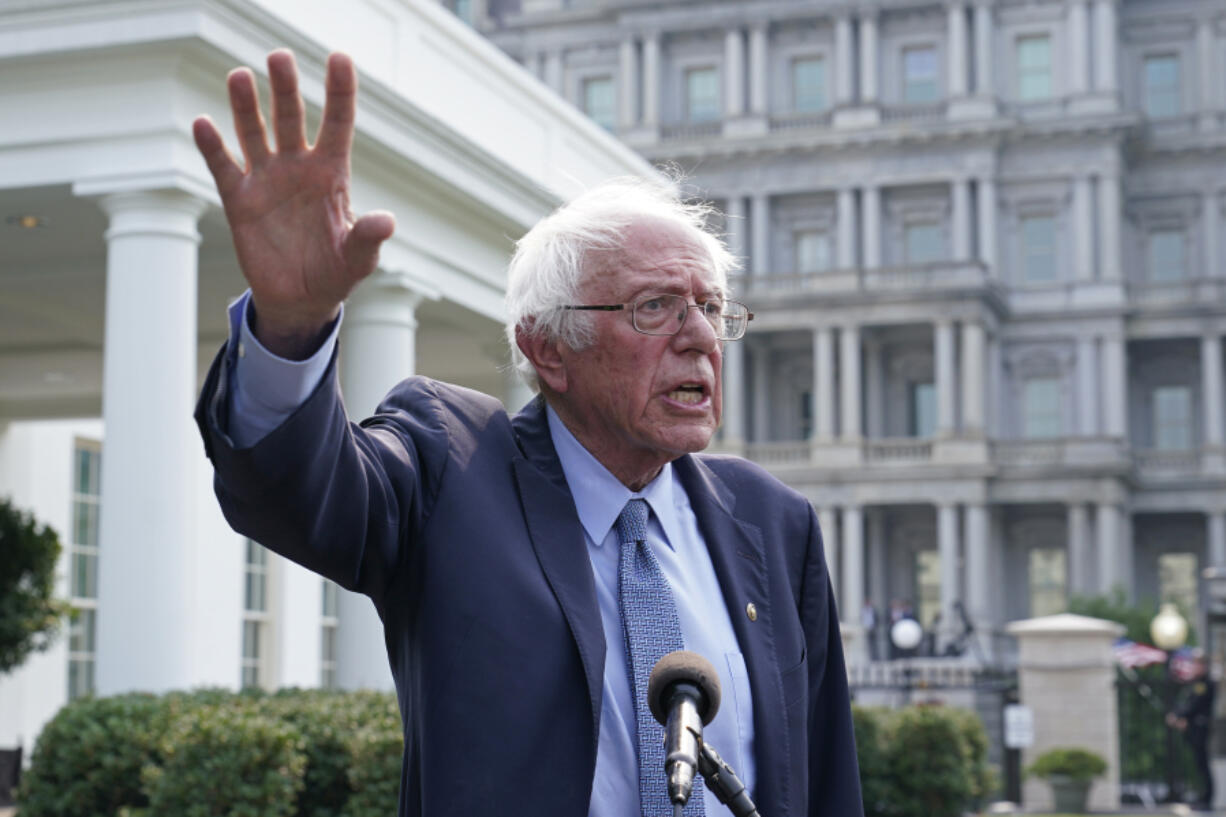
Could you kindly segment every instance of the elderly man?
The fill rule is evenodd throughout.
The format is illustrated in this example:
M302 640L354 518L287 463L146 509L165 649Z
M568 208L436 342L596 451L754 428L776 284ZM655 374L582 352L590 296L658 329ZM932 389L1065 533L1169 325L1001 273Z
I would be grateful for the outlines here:
M647 183L617 182L589 192L542 221L521 241L508 273L508 332L520 366L542 393L513 418L490 397L424 378L405 380L358 426L347 421L335 380L335 340L343 299L375 267L379 246L394 230L390 213L351 217L348 199L348 158L355 110L356 74L347 56L329 57L324 115L316 143L308 146L293 56L277 51L269 56L275 148L269 146L250 70L234 71L227 81L245 168L227 153L215 125L202 117L193 130L222 198L249 293L231 309L231 337L209 373L197 412L223 509L236 530L372 599L380 615L405 726L400 815L669 815L660 735L644 701L647 674L660 654L685 646L710 658L720 674L724 703L705 736L741 774L763 815L860 815L862 809L839 629L815 514L804 499L749 463L694 454L707 446L720 421L722 346L743 336L750 316L746 307L725 299L725 276L733 261L721 243L701 228L706 213ZM685 814L728 814L710 792L697 788Z

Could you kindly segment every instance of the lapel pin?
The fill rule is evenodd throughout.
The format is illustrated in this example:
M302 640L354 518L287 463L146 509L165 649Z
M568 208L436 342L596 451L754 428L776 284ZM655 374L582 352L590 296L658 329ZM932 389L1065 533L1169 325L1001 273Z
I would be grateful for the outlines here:
M746 612L747 616L751 622L756 621L758 617L758 614L756 606L753 602L749 602L746 607Z

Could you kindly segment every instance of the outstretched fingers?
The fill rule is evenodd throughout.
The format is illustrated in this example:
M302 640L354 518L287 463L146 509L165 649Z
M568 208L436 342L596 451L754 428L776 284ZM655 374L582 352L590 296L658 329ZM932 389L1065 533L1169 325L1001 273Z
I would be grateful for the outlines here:
M377 264L381 245L395 232L395 217L388 211L372 211L358 219L351 227L343 242L343 254L352 280L355 284L373 272Z
M214 180L220 194L224 200L232 189L242 180L243 172L226 147L219 131L210 118L206 116L200 116L193 123L192 129L195 142Z
M299 92L297 67L293 55L289 50L281 49L270 53L267 59L272 99L272 113L276 143L278 152L297 152L306 148L305 117L303 101Z
M316 151L331 158L348 160L352 143L356 110L357 76L352 60L346 54L334 53L328 57L326 76L326 93L324 109L315 147Z
M265 125L259 105L254 76L250 69L245 67L232 70L227 78L227 84L236 133L241 147L249 167L259 167L268 160L270 153L266 137Z

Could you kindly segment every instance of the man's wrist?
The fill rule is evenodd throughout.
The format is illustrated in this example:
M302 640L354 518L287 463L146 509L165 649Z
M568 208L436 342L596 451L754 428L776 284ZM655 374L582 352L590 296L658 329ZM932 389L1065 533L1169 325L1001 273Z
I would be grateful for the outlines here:
M340 304L336 305L329 314L320 319L302 318L287 320L281 319L271 310L261 310L253 298L247 311L248 327L252 334L267 351L286 360L301 361L311 357L319 350L330 335L335 322L340 313Z

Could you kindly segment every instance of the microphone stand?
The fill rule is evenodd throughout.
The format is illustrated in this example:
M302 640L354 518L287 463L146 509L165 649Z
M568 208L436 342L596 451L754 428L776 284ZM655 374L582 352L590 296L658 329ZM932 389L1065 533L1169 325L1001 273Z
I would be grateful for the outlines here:
M738 778L733 770L706 741L702 741L698 762L699 771L707 785L721 803L727 805L735 817L760 817L755 805L751 799L743 782Z

